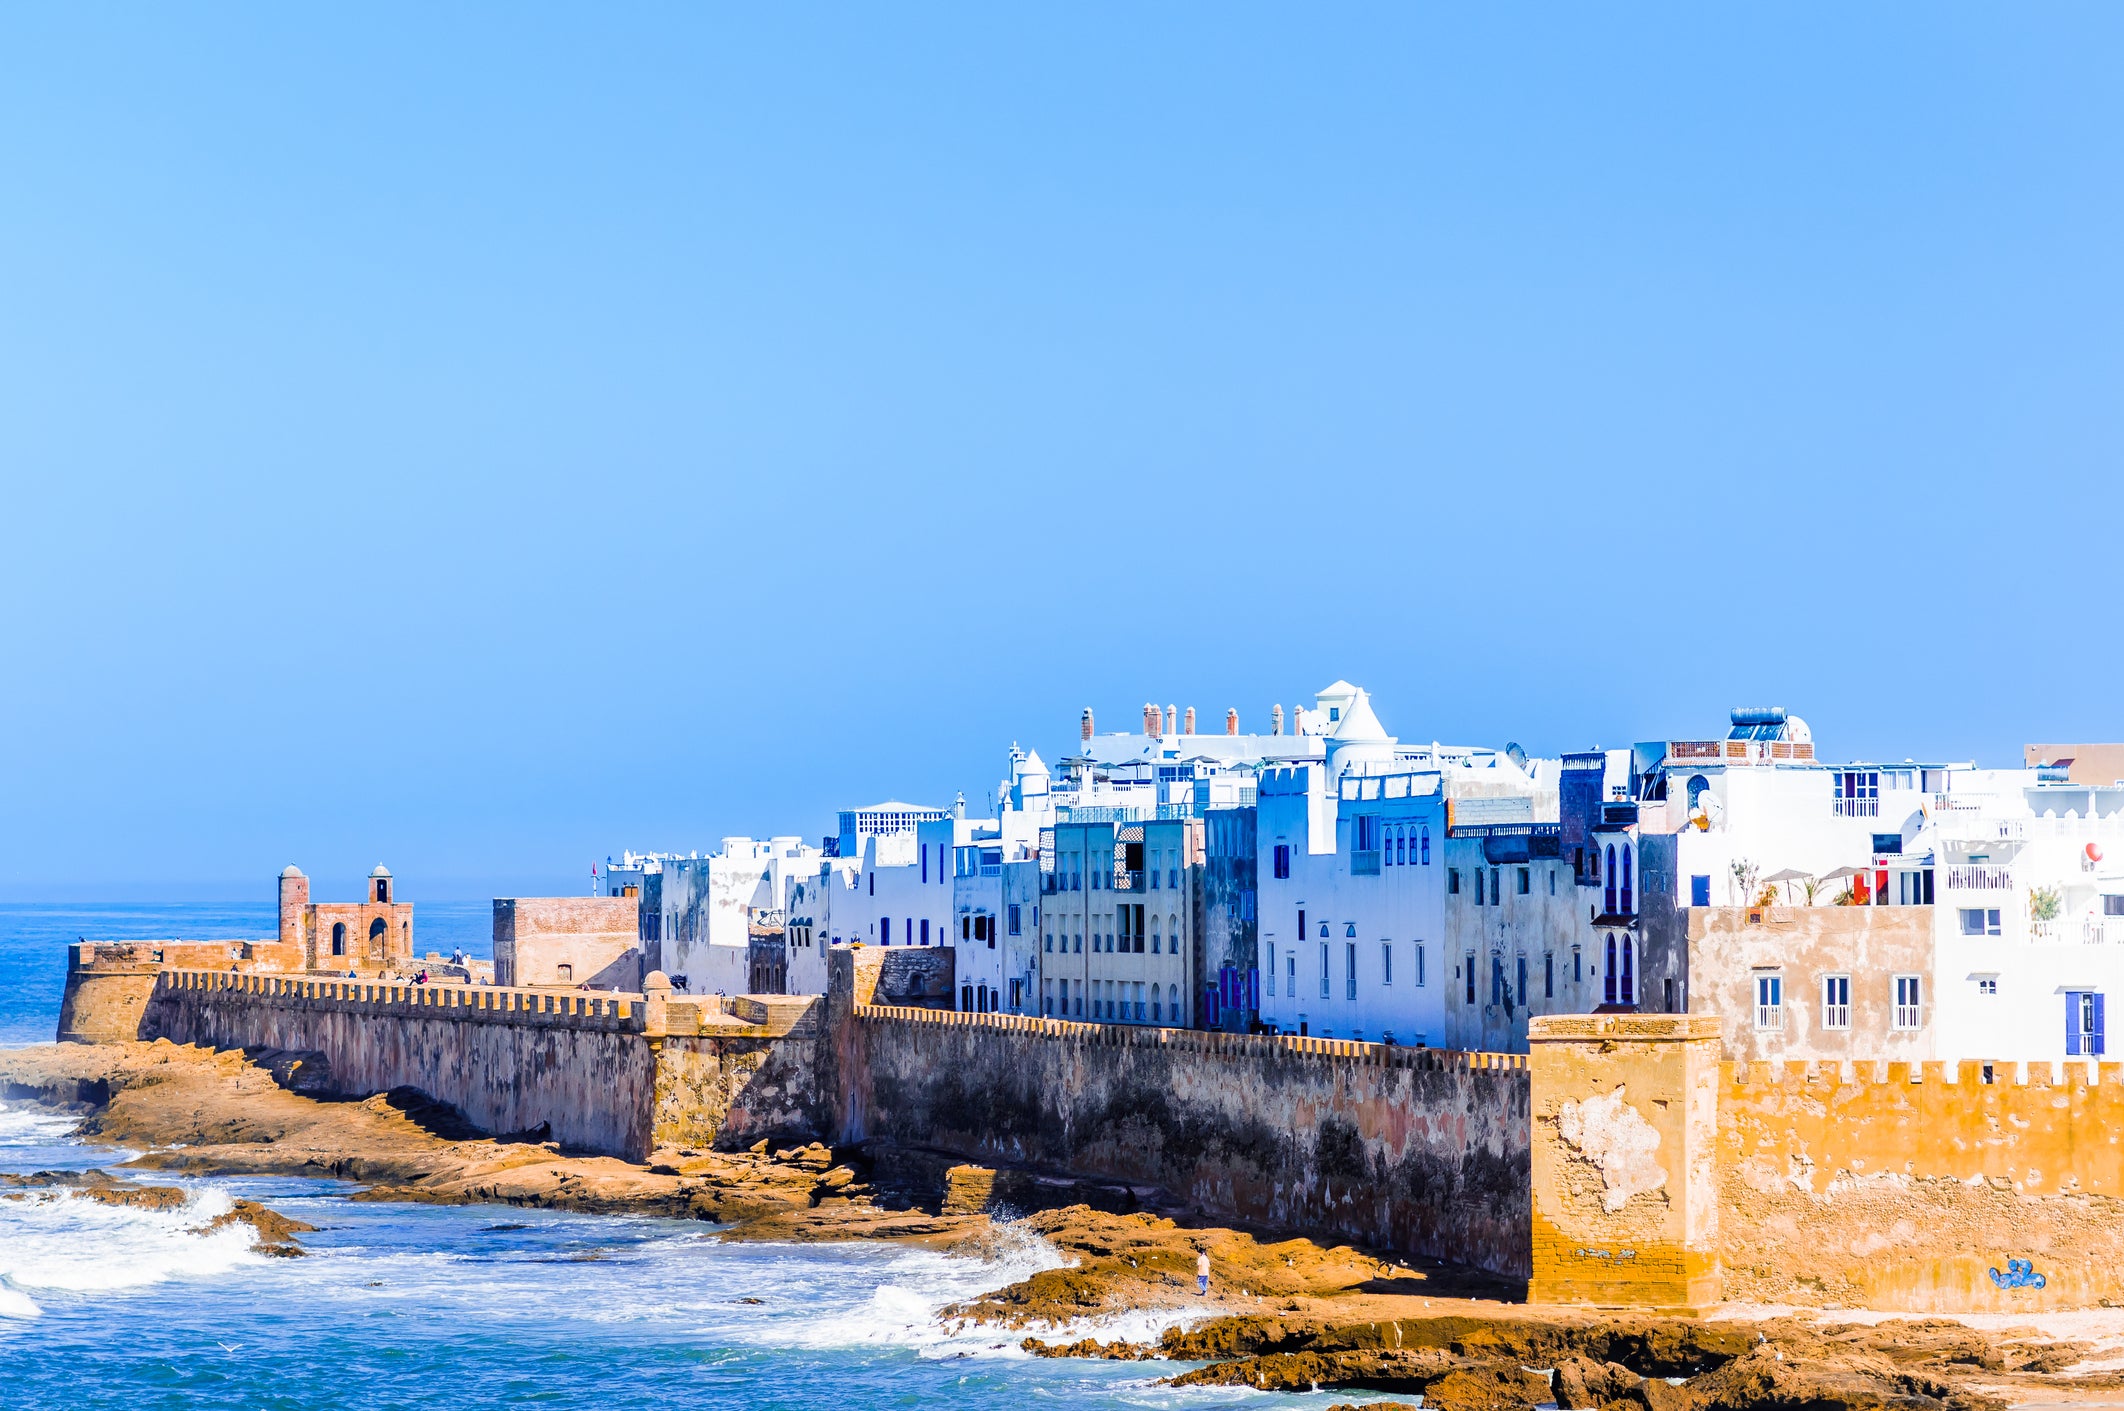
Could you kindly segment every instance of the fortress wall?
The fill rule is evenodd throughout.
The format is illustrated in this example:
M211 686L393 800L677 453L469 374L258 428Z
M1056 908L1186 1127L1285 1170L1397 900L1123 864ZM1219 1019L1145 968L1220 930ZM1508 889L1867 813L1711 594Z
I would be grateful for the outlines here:
M738 1150L765 1139L777 1147L807 1143L831 1135L824 1111L813 1034L790 1039L673 1035L663 1041L654 1084L652 1147Z
M2124 1063L2076 1060L2056 1063L1814 1062L1724 1064L1720 1076L1717 1145L1727 1297L1796 1296L1903 1311L2015 1311L2085 1305L2124 1297ZM1989 1274L2023 1258L2044 1278L2044 1287L2000 1286Z
M141 1037L140 1026L161 970L170 966L221 970L238 965L250 971L300 970L300 950L267 940L202 942L148 940L133 942L81 942L68 946L68 970L56 1036L58 1042L97 1043L131 1041Z
M1314 1038L1251 1036L1077 1023L1020 1016L965 1014L859 1004L844 1046L843 1139L879 1137L963 1154L1159 1186L1211 1213L1457 1260L1516 1277L1529 1273L1528 1077L1524 1055L1450 1053Z
M322 1053L331 1093L359 1097L405 1085L455 1107L478 1128L496 1135L546 1129L565 1147L641 1160L649 1151L657 1059L644 1035L641 1000L466 986L430 986L164 970L147 1005L140 1036L224 1048L271 1049Z

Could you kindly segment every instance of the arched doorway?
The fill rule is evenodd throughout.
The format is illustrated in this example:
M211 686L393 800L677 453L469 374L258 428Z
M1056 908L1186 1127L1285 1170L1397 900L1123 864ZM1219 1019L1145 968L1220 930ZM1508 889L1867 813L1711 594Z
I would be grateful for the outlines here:
M331 954L335 956L344 956L346 952L346 925L342 921L333 924L331 942Z
M378 917L372 921L368 934L369 959L381 962L385 957L388 928L384 918Z

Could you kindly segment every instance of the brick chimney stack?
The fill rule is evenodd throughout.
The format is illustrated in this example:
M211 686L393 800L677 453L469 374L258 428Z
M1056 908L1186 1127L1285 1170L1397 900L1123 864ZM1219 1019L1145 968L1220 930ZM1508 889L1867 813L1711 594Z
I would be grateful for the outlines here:
M1176 706L1169 704L1165 707L1164 716L1164 734L1171 735L1178 733L1178 712Z
M1087 707L1082 710L1080 728L1081 740L1088 745L1094 737L1094 717L1092 708Z
M1147 736L1156 737L1162 733L1162 716L1156 704L1146 703L1144 707L1144 732Z
M1236 708L1230 708L1227 712L1225 723L1225 735L1230 736L1235 736L1239 734L1239 720Z
M1282 704L1278 703L1272 705L1271 715L1272 735L1282 736L1284 727L1284 710Z

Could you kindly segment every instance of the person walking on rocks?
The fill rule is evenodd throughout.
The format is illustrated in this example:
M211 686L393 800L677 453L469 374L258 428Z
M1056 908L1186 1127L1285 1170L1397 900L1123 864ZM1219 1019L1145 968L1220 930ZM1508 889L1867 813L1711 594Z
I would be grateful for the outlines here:
M1198 1253L1197 1266L1198 1296L1206 1297L1210 1276L1210 1260L1206 1249L1199 1249Z

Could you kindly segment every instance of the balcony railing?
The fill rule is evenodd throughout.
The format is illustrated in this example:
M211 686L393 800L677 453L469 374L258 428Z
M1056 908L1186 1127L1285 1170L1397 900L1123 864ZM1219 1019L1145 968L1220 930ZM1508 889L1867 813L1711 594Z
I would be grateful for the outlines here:
M1757 1004L1755 1029L1762 1031L1781 1031L1783 1027L1783 1010L1781 1005L1769 1005Z
M1914 1030L1922 1027L1922 1006L1897 1004L1893 1007L1892 1028L1899 1030Z
M2124 944L2124 917L2108 917L2097 915L2083 918L2081 939L2086 944Z
M1669 741L1667 745L1667 762L1680 765L1702 762L1748 763L1789 761L1804 762L1814 760L1814 748L1810 742L1730 740L1698 740L1694 741Z
M1850 1026L1849 1004L1830 1004L1824 1006L1822 1014L1822 1028L1832 1030L1848 1030Z
M2029 941L2036 943L2056 944L2066 940L2067 928L2065 923L2056 919L2047 920L2031 919L2029 926Z
M1870 798L1839 797L1834 800L1836 817L1879 817L1879 801L1878 797Z
M1127 870L1117 869L1113 875L1113 889L1119 891L1143 891L1146 887L1144 870Z
M1948 890L2009 891L2014 888L2011 868L1977 864L1964 864L1947 866L1945 884Z
M1351 873L1355 876L1378 876L1381 871L1381 851L1375 850L1354 850L1351 855Z

